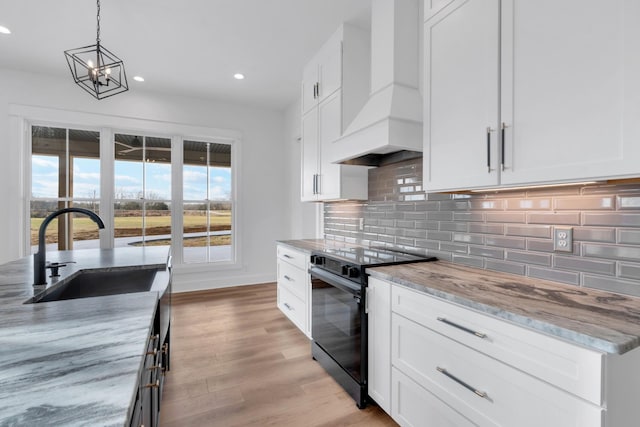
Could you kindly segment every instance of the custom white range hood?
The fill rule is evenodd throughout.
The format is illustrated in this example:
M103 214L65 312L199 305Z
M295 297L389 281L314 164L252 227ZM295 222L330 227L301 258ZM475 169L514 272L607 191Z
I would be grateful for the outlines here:
M372 0L371 31L371 88L369 100L345 130L342 137L333 142L333 162L369 165L377 165L382 154L394 153L403 150L422 151L422 97L419 91L419 46L418 42L420 18L418 0Z

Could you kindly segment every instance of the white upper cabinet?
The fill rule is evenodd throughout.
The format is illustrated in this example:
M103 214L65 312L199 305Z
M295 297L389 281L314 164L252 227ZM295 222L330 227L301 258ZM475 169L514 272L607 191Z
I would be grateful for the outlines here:
M471 0L458 2L446 15L441 14L425 24L425 64L424 97L426 101L424 105L425 117L423 124L425 134L424 165L424 185L427 190L436 190L494 185L498 183L498 143L496 129L499 119L499 0Z
M605 3L594 0L538 0L534 2L522 0L454 0L434 2L441 7L425 8L425 187L427 191L437 191L624 178L640 175L640 84L637 78L640 73L640 3L632 0L615 0Z
M502 184L612 178L638 175L640 171L640 94L638 83L640 72L640 2L633 0L617 0L605 2L593 0L558 0L512 1L503 2L502 87L502 120L507 126L505 130L505 169L501 179Z
M332 163L333 142L341 136L346 121L353 118L356 100L362 105L366 99L365 88L358 90L352 86L346 87L347 82L354 80L358 70L346 65L352 62L343 60L343 52L353 50L344 47L354 45L363 46L361 39L368 37L365 32L345 24L330 38L304 69L302 87L302 178L301 197L302 201L319 201L343 199L359 199L366 200L368 196L368 173L366 168Z
M342 86L342 31L337 31L325 44L321 49L306 66L303 71L302 94L302 110L303 114L315 107L322 101L332 94Z

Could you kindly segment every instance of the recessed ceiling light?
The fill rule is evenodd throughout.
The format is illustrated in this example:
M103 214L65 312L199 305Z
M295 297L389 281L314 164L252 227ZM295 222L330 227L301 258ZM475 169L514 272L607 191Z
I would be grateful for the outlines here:
M235 73L233 77L238 80L241 80L245 78L244 74L239 73Z
M11 32L7 27L1 26L0 27L0 34L11 34Z
M136 81L140 82L144 82L146 80L143 77L139 76L135 76L132 78Z

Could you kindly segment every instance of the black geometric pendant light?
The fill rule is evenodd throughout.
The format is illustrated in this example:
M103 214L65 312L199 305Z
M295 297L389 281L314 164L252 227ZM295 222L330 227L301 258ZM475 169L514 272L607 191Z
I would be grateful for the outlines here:
M100 0L97 0L97 27L96 44L75 49L68 50L64 52L71 72L75 81L78 85L98 99L102 99L128 90L128 85L125 71L123 61L100 44Z

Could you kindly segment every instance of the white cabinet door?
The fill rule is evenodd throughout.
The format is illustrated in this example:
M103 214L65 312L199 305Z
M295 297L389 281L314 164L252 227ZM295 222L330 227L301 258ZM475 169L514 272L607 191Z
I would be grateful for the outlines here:
M391 284L374 278L369 278L366 297L366 304L368 308L368 394L388 414L392 414L391 401Z
M319 193L318 200L327 200L341 198L341 165L329 162L333 143L341 134L341 92L337 91L325 100L321 102L318 108L318 116L320 159Z
M502 26L502 121L508 126L505 131L505 168L501 180L502 184L517 184L639 175L640 170L640 87L639 83L640 69L640 3L632 0L615 0L604 2L597 0L535 0L503 0Z
M424 175L424 186L427 191L482 187L498 184L498 135L497 128L499 120L499 0L458 0L425 24L424 38L425 60Z
M342 86L342 41L334 36L323 48L319 54L319 69L318 74L319 80L318 90L319 98L319 102L321 102L331 95Z
M318 117L316 109L312 109L309 113L305 114L302 118L302 129L301 152L302 162L301 181L301 201L312 201L317 200L316 191L319 162L318 157L320 154L318 140Z
M317 105L318 99L317 93L318 79L318 67L317 60L314 58L303 70L302 92L301 96L302 108L302 114L305 114Z
M479 425L473 423L440 400L437 396L420 386L407 376L397 369L393 368L392 372L393 400L393 411L392 416L394 420L404 427L476 427Z

